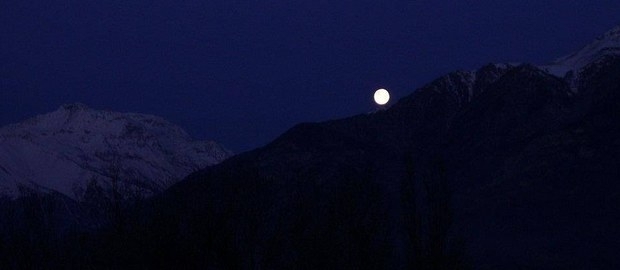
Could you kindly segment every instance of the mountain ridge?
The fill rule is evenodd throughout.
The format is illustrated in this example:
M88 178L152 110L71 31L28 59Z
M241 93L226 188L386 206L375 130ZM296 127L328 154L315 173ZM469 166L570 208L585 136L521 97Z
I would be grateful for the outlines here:
M121 178L126 181L129 189L139 188L135 192L147 194L157 193L194 170L217 163L233 154L229 151L213 141L194 141L184 130L160 117L143 114L94 110L80 103L62 105L55 111L30 118L20 123L8 125L0 129L0 164L3 168L0 172L0 181L6 190L13 190L4 195L17 196L17 185L35 189L43 187L50 188L76 199L80 196L75 193L80 189L84 189L88 181L97 181L104 185L109 185L112 178ZM114 177L112 170L119 170Z
M474 71L460 71L449 73L421 87L384 110L316 123L298 123L265 146L235 156L195 172L127 212L110 219L110 229L92 237L85 251L68 249L83 264L105 269L141 266L145 268L248 269L619 269L620 231L618 227L620 198L620 109L620 56L611 53L597 58L580 69L578 76L558 76L540 66L528 64L488 64ZM82 234L73 243L83 243Z
M572 53L557 59L551 63L546 65L542 65L541 68L550 73L556 76L561 77L569 76L570 77L578 77L582 69L589 65L606 56L613 55L620 55L620 25L613 28L602 35L598 36L595 40L578 50Z
M532 65L489 64L475 71L451 72L423 86L385 110L317 123L299 123L265 146L239 155L220 164L192 174L157 198L151 225L174 220L151 232L157 235L173 235L170 241L197 254L207 254L219 268L286 268L293 265L320 268L338 266L342 268L416 268L454 269L464 267L459 256L465 256L478 269L563 268L613 268L620 264L613 252L620 234L613 222L620 214L612 205L620 203L617 183L620 152L618 105L620 101L620 56L603 54L580 68L579 84L569 76L558 76L543 67ZM169 253L163 261L182 258L187 262L201 262L201 258ZM460 246L460 255L449 248ZM185 238L189 243L173 241ZM366 254L379 254L376 259Z

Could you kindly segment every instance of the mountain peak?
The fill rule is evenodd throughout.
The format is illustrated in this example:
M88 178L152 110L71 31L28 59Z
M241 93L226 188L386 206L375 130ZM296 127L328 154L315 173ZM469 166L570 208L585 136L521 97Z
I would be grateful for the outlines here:
M554 75L561 77L565 77L569 72L578 73L573 75L578 75L579 71L590 64L599 60L606 56L616 55L620 55L620 25L618 25L597 38L591 43L587 45L580 50L564 57L558 59L549 65L543 66L541 68Z
M82 103L76 102L78 103L74 103L64 104L59 107L59 110L74 111L80 111L89 110L90 108L86 105Z
M81 103L61 105L58 110L31 118L19 123L0 128L0 196L19 197L19 187L23 186L49 189L77 199L84 195L91 181L95 181L103 187L109 186L114 177L123 178L128 189L144 195L155 194L196 170L217 163L231 156L231 152L215 142L194 140L181 128L160 117L152 115L95 110ZM109 169L116 168L116 176Z

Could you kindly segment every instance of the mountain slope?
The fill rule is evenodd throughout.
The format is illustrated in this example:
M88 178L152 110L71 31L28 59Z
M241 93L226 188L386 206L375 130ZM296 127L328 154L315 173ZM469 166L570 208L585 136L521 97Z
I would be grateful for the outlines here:
M619 45L613 30L582 51L555 63L577 72L580 76L565 76L545 67L526 65L488 65L476 71L451 73L423 87L385 111L322 123L309 123L296 126L265 147L241 155L190 176L153 201L149 235L172 235L158 240L183 251L155 259L146 251L142 259L156 265L172 261L226 268L391 268L412 267L453 269L463 267L468 260L476 269L567 268L609 269L620 266L614 252L620 250L620 232L615 225L620 213L614 206L619 204L620 131L619 127L620 59L615 52Z
M385 110L332 121L296 125L266 146L230 158L217 165L200 170L139 206L113 235L102 233L87 250L86 264L98 268L144 267L148 268L246 269L619 269L620 232L618 228L620 197L620 109L620 57L612 50L605 49L579 64L577 76L566 76L538 66L491 64L474 71L450 73L424 86ZM604 48L619 48L618 42Z
M620 55L620 25L619 25L599 37L594 41L581 49L580 50L556 60L552 63L547 65L541 66L542 69L558 77L565 78L575 87L574 84L578 82L585 67L590 66L608 57Z
M94 183L105 188L117 188L127 196L147 196L161 191L190 173L204 167L215 164L230 156L230 152L215 142L203 141L194 141L180 128L158 117L146 115L93 110L81 104L62 105L57 111L35 117L18 124L6 126L0 129L0 194L11 197L19 196L20 189L49 190L56 191L73 198L80 199L86 194L86 189Z

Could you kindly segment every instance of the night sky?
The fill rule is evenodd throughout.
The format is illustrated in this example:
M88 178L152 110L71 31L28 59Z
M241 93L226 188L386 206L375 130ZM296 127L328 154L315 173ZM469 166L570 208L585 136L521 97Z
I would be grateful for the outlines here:
M474 69L491 62L516 62L545 63L576 50L620 22L620 1L521 0L517 1L293 1L275 0L255 1L217 0L213 1L181 0L130 1L124 0L1 0L0 5L0 125L17 122L29 117L54 110L64 103L82 102L94 108L159 115L184 128L197 139L213 139L238 152L261 146L298 122L319 121L348 116L373 110L372 93L376 88L388 88L396 99L402 97L440 75L459 69Z

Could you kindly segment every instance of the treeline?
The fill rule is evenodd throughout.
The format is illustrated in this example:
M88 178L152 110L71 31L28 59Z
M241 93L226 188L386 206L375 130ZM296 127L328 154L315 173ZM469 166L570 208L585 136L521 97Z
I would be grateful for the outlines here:
M400 181L400 202L401 224L389 224L392 220L383 189L376 176L376 167L372 162L359 167L336 169L334 177L339 180L320 185L300 178L314 179L314 171L302 172L294 182L284 182L275 177L264 176L258 167L249 166L228 174L219 174L216 182L204 174L206 189L213 192L203 195L199 201L168 194L146 201L118 201L114 194L107 195L95 185L85 194L91 194L80 203L62 196L34 193L16 200L5 200L0 206L0 269L58 269L62 268L85 269L168 269L172 268L193 269L379 269L386 268L429 269L468 269L463 251L464 247L451 230L453 220L450 192L444 165L440 160L423 163L415 162L408 156L403 162L406 172ZM393 228L401 226L404 240L395 245ZM405 260L395 260L394 252L404 251Z

